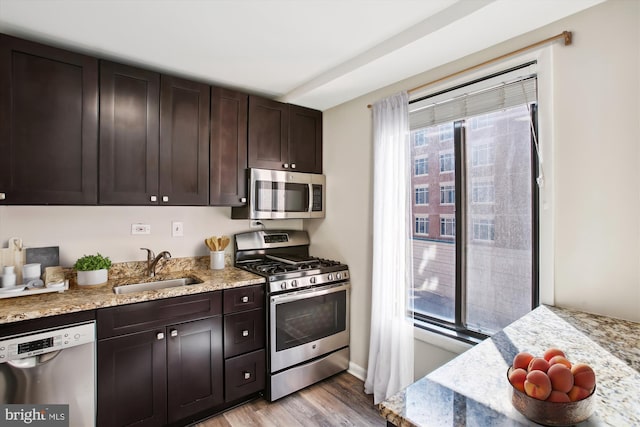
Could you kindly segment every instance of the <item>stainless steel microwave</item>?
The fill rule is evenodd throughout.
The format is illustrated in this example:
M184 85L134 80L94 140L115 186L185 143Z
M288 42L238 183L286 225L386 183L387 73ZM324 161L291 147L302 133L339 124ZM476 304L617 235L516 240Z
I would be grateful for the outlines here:
M231 214L232 219L283 219L306 218L325 218L325 176L321 174L305 173L251 168L248 174L248 196L247 205L240 207L233 207Z

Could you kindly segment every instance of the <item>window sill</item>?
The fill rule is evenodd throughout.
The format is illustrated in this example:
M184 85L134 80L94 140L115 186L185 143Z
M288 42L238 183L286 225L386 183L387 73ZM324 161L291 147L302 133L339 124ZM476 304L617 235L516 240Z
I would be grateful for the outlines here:
M437 326L428 324L424 322L415 321L414 330L414 339L418 340L456 354L460 354L473 347L475 344L470 343L466 338L457 337L453 331L449 331L443 328L438 328Z

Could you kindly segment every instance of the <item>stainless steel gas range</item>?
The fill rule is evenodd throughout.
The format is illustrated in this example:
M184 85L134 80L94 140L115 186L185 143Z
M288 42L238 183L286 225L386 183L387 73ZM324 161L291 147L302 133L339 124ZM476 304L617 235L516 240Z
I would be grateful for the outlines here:
M294 230L264 231L235 234L235 266L263 276L267 279L266 297L267 301L267 366L266 399L273 401L337 373L346 370L349 364L349 333L350 287L348 266L339 262L309 256L309 235L304 231Z

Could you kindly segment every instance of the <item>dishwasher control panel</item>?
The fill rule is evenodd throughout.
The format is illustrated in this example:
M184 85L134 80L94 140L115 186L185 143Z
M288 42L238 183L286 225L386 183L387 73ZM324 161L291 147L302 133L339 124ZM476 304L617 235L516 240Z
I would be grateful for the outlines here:
M6 362L12 360L26 358L88 343L95 342L95 321L90 323L78 324L50 330L42 331L0 339L0 363Z

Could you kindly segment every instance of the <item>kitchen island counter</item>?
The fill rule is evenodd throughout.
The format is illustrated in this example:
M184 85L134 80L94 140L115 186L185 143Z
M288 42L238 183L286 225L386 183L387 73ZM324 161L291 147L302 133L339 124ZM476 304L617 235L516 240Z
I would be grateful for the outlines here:
M511 403L512 389L506 377L507 370L516 354L521 351L527 351L540 356L548 347L557 347L565 351L568 359L575 363L580 362L591 364L596 374L597 384L595 413L580 426L640 426L640 337L640 323L550 306L540 306L491 337L406 388L379 405L380 413L391 426L479 426L498 425L503 426L536 425L518 412Z
M108 283L103 285L78 287L74 280L75 274L70 269L67 273L71 283L69 289L60 293L49 293L0 299L0 325L26 320L134 303L233 288L264 283L265 278L231 266L218 270L208 269L209 257L195 258L172 259L164 269L154 278L143 276L145 263L137 262L115 264L110 270ZM180 277L192 277L203 283L184 286L122 294L115 294L112 288L132 283L170 279Z

